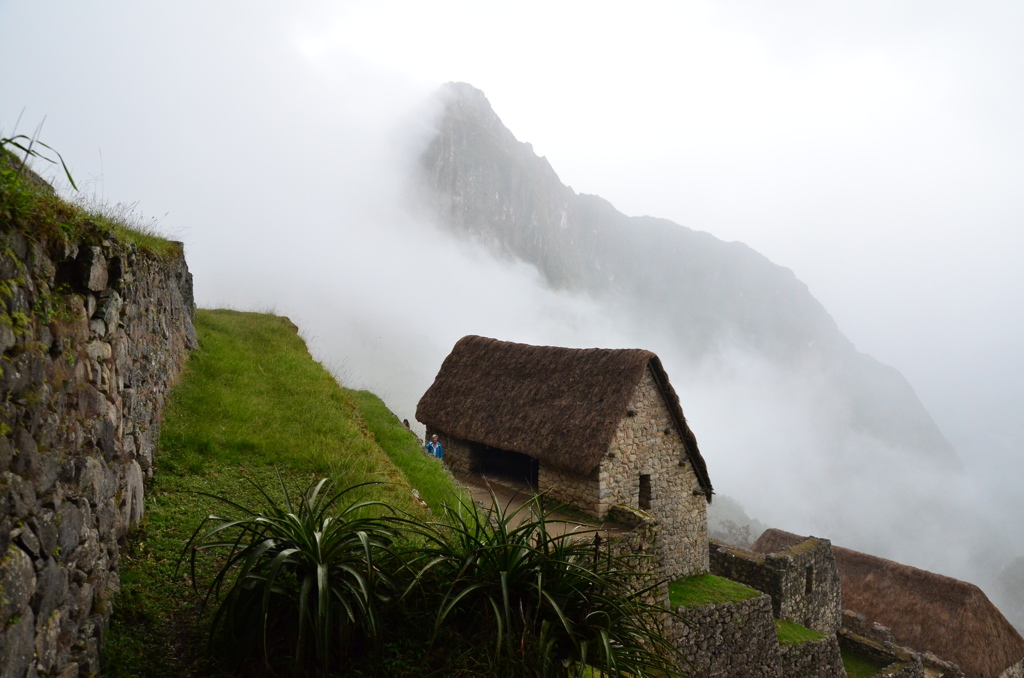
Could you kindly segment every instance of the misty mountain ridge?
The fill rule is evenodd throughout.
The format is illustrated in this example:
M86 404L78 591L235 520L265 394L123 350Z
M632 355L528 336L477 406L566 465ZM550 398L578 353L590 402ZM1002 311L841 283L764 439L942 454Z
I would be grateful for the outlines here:
M661 331L692 361L706 360L731 347L746 351L788 371L805 372L823 383L831 398L840 397L846 410L840 415L851 428L885 444L947 467L959 466L957 455L901 373L854 348L829 314L791 270L775 264L742 242L727 242L662 218L625 216L600 196L579 194L563 184L546 158L536 156L530 144L521 142L502 123L481 91L465 83L449 83L442 90L443 113L438 122L438 132L419 159L429 200L442 225L458 237L475 240L498 256L533 264L551 288L588 294L620 312L639 328Z

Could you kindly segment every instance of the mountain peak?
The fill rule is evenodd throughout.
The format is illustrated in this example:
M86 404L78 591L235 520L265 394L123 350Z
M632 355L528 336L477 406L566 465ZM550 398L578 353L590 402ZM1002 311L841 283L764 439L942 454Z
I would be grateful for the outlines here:
M584 293L622 313L623 320L644 333L654 330L667 334L690 359L700 360L730 345L758 355L789 370L812 372L823 369L830 389L848 402L849 425L888 443L956 464L956 454L900 373L855 350L828 313L794 274L741 243L728 243L663 219L625 216L600 197L575 193L562 183L546 159L537 156L530 145L517 140L500 119L482 91L464 82L444 84L440 93L445 108L436 135L420 158L426 187L434 197L441 222L455 233L480 242L500 256L533 264L552 288Z

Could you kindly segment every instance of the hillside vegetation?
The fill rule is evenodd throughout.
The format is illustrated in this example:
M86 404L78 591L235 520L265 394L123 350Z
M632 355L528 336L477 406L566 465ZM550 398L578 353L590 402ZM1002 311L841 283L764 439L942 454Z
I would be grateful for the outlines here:
M444 469L421 452L419 442L372 393L344 390L324 368L314 361L288 319L265 314L199 310L195 322L201 348L194 351L166 409L155 474L148 487L144 523L122 551L122 583L105 649L104 676L143 677L219 675L204 657L206 638L197 612L202 598L193 592L183 572L174 572L183 546L204 517L223 508L202 492L225 495L243 504L256 502L259 492L245 479L252 479L273 490L277 485L277 472L292 490L302 489L318 477L329 476L341 487L375 481L383 483L361 489L365 498L381 500L402 511L425 517L427 511L414 498L408 475L433 506L452 501L457 491ZM200 571L201 580L211 572Z

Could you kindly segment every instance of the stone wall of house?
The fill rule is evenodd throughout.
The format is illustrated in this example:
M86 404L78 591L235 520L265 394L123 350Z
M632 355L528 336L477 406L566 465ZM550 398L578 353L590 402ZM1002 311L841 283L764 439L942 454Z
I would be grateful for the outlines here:
M551 500L573 506L590 516L598 520L603 520L608 509L601 510L599 468L595 470L589 477L583 477L557 469L542 462L539 469L538 478L538 491Z
M780 656L781 676L788 677L815 678L846 678L847 674L844 667L838 641L836 635L829 635L822 639L789 645L781 645L780 650Z
M96 233L75 244L32 239L0 222L0 428L0 677L21 678L43 674L63 678L94 675L99 672L98 657L114 594L118 589L119 540L143 515L144 476L151 475L164 397L184 362L188 349L194 346L192 282L183 255L159 257Z
M999 678L1024 678L1024 657L1021 660L1006 669L1000 674Z
M647 512L660 523L658 572L664 577L672 579L708 571L707 501L685 452L685 445L648 367L614 436L606 456L599 468L599 516L603 517L613 505L621 504ZM648 476L650 485L650 506L641 506L641 476Z
M445 464L453 473L465 475L476 471L471 444L457 438L452 437L441 431L426 427L426 440L430 440L432 436L436 434L442 446Z
M647 514L623 505L615 505L608 511L606 519L614 524L615 528L604 532L605 549L614 554L627 557L626 568L641 574L637 575L634 584L636 590L646 589L657 583L646 598L649 603L662 605L666 610L669 606L668 583L655 571L658 555L657 545L661 536L659 523Z
M839 629L842 623L840 578L830 542L824 539L811 538L773 554L762 555L718 542L711 542L710 565L712 573L743 583L772 596L775 617L788 619L807 627L831 635Z
M677 609L677 616L669 616L666 626L667 636L691 663L686 673L695 677L736 678L788 678L791 674L780 673L780 650L770 600L767 595L739 602L715 604Z

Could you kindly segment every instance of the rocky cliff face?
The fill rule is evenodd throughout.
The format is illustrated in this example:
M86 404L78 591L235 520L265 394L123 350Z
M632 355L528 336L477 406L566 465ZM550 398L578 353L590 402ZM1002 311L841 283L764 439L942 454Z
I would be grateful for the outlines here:
M188 349L194 346L192 280L182 255L158 256L117 240L98 230L73 243L21 230L0 214L0 453L0 676L48 675L69 678L98 674L101 642L118 586L119 539L143 516L144 477L151 474L164 397L183 364Z
M956 455L904 378L897 371L855 350L823 307L789 269L778 266L740 242L729 243L663 219L624 216L601 197L579 194L563 184L545 158L537 157L529 144L519 142L501 122L482 92L464 83L451 83L443 89L444 110L437 134L420 159L428 195L442 223L459 235L479 241L499 255L533 263L553 288L585 292L614 306L643 328L654 327L670 334L687 355L697 359L729 345L751 351L783 366L820 372L849 403L851 426L887 442L955 465Z

